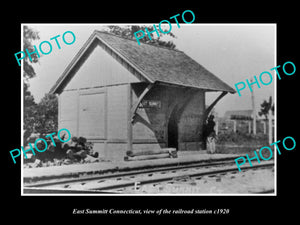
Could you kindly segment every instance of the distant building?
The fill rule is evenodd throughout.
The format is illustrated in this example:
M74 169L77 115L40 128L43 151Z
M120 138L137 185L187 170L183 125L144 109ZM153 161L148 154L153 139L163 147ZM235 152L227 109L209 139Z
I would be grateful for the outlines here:
M253 110L229 110L231 111L226 111L224 115L225 120L226 119L241 120L252 120L253 118Z

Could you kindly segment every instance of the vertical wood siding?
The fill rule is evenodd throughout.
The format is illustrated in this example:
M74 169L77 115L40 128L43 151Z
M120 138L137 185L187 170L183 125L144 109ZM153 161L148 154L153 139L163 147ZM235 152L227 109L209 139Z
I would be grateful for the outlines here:
M105 127L106 129L105 122L106 122L105 113L106 108L105 107L105 94L103 91L102 93L80 94L79 99L79 121L78 119L79 125L78 123L79 129L79 136L88 137L86 138L95 137L102 139L105 139Z
M139 80L132 74L122 64L118 62L108 53L100 46L96 45L89 56L83 64L78 70L70 81L63 90L82 88L86 88L100 86L105 86L110 85L127 83L134 82L139 82Z
M107 95L108 99L107 106L107 118L108 128L107 132L108 136L108 139L121 139L126 140L127 138L127 99L128 89L127 91L128 86L126 85L119 85L117 86L113 86L107 87Z
M76 135L77 137L77 124L78 116L77 111L78 113L77 104L78 92L76 91L65 91L60 95L59 100L60 98L59 104L60 102L59 115L58 128L60 129L65 128L69 130L71 132L72 136Z

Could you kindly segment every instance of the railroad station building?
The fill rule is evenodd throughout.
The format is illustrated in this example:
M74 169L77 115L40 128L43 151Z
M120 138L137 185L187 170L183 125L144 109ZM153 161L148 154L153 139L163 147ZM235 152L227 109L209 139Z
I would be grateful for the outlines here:
M141 46L134 40L127 39L108 33L95 30L67 67L49 92L59 95L58 129L67 128L73 136L82 136L94 143L94 150L98 152L100 157L117 160L123 160L127 150L133 150L143 151L151 149L162 149L168 147L173 147L180 151L191 150L203 150L202 136L204 123L210 111L219 100L228 93L236 93L233 89L183 52L153 45L141 43ZM211 105L206 108L205 99L205 93L212 91L221 93Z

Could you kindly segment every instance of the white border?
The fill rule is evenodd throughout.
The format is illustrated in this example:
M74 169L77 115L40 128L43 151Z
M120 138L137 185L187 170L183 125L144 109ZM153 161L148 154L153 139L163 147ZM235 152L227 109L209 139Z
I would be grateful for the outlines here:
M175 196L173 197L182 196L277 196L277 151L274 151L275 155L274 158L275 166L274 189L274 193L268 194L222 194L224 193L216 194L23 194L23 154L21 154L21 196ZM45 23L21 23L21 40L22 52L23 50L23 26L28 25L40 25L69 26L96 26L119 25L152 25L154 24L146 23L141 24L139 23L128 23L130 24L116 23L111 24L109 23L71 23L67 24ZM249 26L263 26L267 25L271 26L275 26L275 30L274 49L275 52L274 57L274 67L277 66L277 23L258 23L260 24L252 23L228 23L224 24L214 23L206 23L202 24L196 23L188 24L188 26L198 25L203 26L228 26L226 25L235 26L242 26L240 25ZM275 79L274 88L274 130L274 140L277 141L277 103L277 79ZM23 93L23 70L24 66L22 60L21 65L21 129L22 133L21 138L21 145L22 147L24 134L23 129ZM180 25L186 25L185 23Z
M23 77L24 65L23 61L21 61L21 145L19 146L23 146L24 137L23 124L24 123L23 119L24 105L23 101L24 97L24 87L23 83L24 81ZM24 195L23 190L23 155L21 152L21 193L22 197ZM21 51L24 51L23 47L23 29L24 25L22 23L21 26ZM20 151L22 151L21 148Z

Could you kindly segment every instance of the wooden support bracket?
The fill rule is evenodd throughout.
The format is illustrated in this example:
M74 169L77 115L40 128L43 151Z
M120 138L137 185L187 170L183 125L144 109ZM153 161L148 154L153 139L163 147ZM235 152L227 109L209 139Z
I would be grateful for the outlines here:
M131 123L135 122L134 121L134 115L135 115L139 105L147 93L151 90L154 85L153 83L150 83L144 90L141 95L140 95L138 99L133 105L131 109Z
M205 121L208 115L215 105L217 104L219 100L225 96L228 92L223 91L210 106L205 110L204 117L204 121Z

